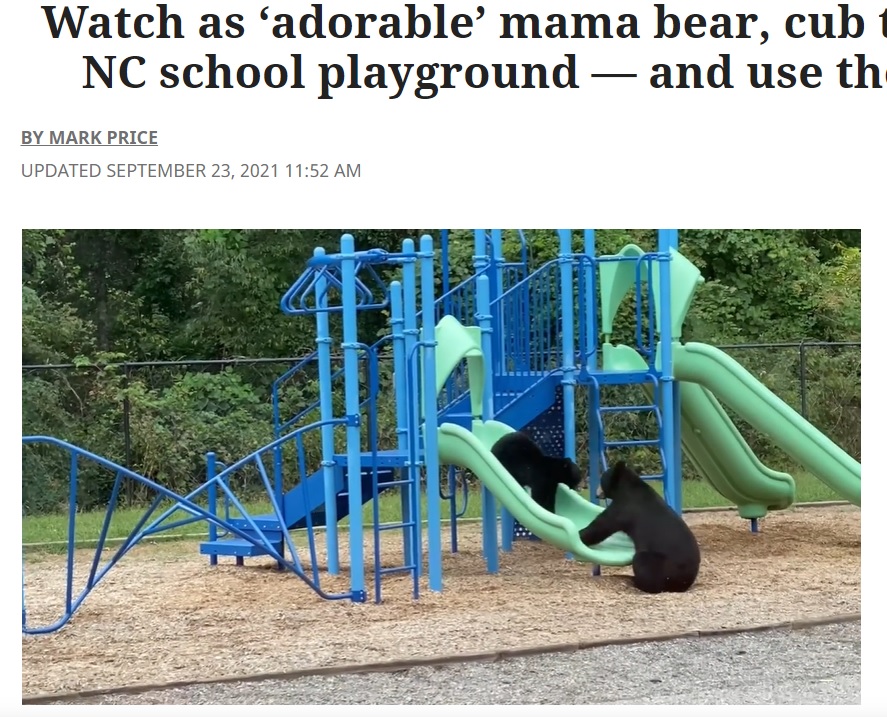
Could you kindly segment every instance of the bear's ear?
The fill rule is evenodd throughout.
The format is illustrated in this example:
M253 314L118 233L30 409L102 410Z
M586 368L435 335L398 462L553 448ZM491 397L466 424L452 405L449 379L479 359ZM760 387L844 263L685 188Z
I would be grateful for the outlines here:
M622 478L630 472L625 461L620 459L612 468L612 471L608 488L609 492L613 492L620 483Z
M608 467L601 476L597 493L597 498L608 498L612 495L612 491L615 486L620 463L618 463Z
M563 467L566 478L565 483L568 487L575 490L580 484L583 478L582 472L579 466L575 462L568 458L565 458Z

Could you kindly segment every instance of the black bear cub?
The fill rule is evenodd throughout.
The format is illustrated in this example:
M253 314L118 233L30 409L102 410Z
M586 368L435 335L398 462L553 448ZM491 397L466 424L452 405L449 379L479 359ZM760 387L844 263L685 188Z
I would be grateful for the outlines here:
M653 488L623 462L619 461L602 475L598 496L609 499L611 503L578 535L586 546L598 544L616 532L622 531L633 540L635 547L633 563L634 585L645 593L683 592L689 589L697 578L700 562L700 551L696 538L681 516L674 512Z
M570 459L546 456L535 442L525 434L515 431L500 438L490 450L503 466L520 485L531 489L531 496L536 503L549 512L555 512L555 502L559 482L572 489L576 489L583 478L579 466Z

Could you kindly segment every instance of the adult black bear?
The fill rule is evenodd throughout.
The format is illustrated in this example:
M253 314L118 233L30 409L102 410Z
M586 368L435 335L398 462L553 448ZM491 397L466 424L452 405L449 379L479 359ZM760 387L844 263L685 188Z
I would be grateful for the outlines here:
M493 445L491 452L521 486L530 488L533 500L547 511L554 512L558 484L562 483L572 489L577 489L582 479L581 469L571 459L546 456L535 442L525 434L517 432L504 435Z
M700 552L696 538L681 516L674 512L656 492L621 460L602 474L598 496L612 501L578 536L585 545L596 545L620 530L634 540L635 554L633 561L634 585L645 593L683 592L689 589L697 578L700 562Z

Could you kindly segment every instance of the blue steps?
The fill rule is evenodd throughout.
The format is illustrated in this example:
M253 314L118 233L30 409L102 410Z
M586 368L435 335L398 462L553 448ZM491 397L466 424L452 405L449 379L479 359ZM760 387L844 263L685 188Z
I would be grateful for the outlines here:
M499 378L504 379L503 390L497 390L495 402L500 408L495 418L509 425L525 428L555 404L562 377L559 372L546 374L528 372ZM282 511L287 524L285 530L307 528L306 501L309 508L312 526L326 526L323 474L322 470L314 473L284 495ZM227 535L212 541L205 541L200 544L200 555L235 557L240 565L244 557L255 557L269 554L266 549L239 537ZM396 470L405 466L408 459L406 451L384 450L376 452L377 472L380 493L401 483L394 480ZM346 480L347 454L336 454L333 458L336 493L336 523L348 514L349 508ZM283 553L283 530L273 513L251 517L267 541ZM453 422L470 429L472 418L467 395L440 413L439 422ZM372 453L364 452L361 456L362 471L361 490L361 503L365 504L373 498ZM247 520L242 518L232 518L227 522L248 534L253 532ZM386 570L390 572L407 570L407 566Z
M325 525L326 519L323 471L317 471L285 494L283 504L283 515L287 523L285 529L290 530L307 527L308 517L305 510L306 500L310 509L311 524L316 527ZM200 544L200 554L214 556L254 557L268 554L267 550L242 538L225 536L213 541L205 541ZM346 471L347 456L337 454L334 458L335 487L337 492L336 509L336 523L348 514L348 502ZM407 457L404 451L380 451L376 455L388 465L376 470L380 493L392 486L384 485L394 480L395 468L405 465ZM251 517L267 541L283 552L283 532L275 515L268 514ZM361 485L361 505L372 499L373 491L373 472L371 468L363 466ZM232 518L227 521L233 526L249 534L254 532L245 518ZM363 453L360 458L363 464L372 460L372 453Z
M208 541L200 544L200 554L216 556L244 558L242 557L255 557L269 554L265 549L250 542L244 539L236 538L231 539L222 539L210 542ZM282 547L282 537L278 549L280 551Z

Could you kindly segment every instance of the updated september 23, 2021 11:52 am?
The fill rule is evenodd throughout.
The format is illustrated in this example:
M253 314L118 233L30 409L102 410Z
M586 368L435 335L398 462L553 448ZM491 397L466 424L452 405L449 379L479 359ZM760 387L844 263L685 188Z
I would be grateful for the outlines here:
M361 179L361 163L326 163L322 162L300 163L163 163L144 162L114 163L67 162L63 163L44 162L22 163L22 177L38 179L120 178L175 179L262 179Z

